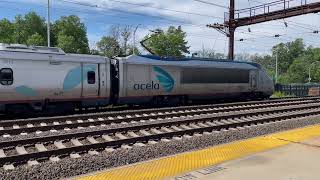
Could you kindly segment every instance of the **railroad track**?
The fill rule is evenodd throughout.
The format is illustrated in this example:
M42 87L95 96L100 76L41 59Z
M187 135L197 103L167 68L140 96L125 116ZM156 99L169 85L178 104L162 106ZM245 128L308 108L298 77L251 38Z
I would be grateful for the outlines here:
M78 128L105 126L110 124L133 123L148 121L159 120L167 118L190 116L205 114L217 114L221 113L242 111L267 108L286 106L300 105L313 103L319 101L320 97L311 97L304 99L298 98L294 99L263 101L246 102L222 104L193 106L172 108L153 109L137 110L125 112L122 111L118 112L111 112L92 114L69 116L64 116L49 118L42 118L28 119L14 120L0 121L0 135L8 136L21 134L24 135L35 132L40 133L44 131L50 131L54 132L60 130L68 130Z
M94 130L87 128L77 132L68 132L61 134L55 134L30 138L25 138L14 140L0 142L0 165L7 169L12 169L14 166L24 164L35 165L47 160L56 161L65 157L78 158L84 153L88 153L93 155L98 154L102 151L113 151L118 148L130 148L133 146L145 146L146 143L151 144L161 141L169 141L172 139L188 138L194 135L208 134L231 128L243 128L241 127L280 121L289 120L295 118L311 117L320 115L320 103L318 98L309 98L307 99L291 99L288 101L268 101L261 104L247 103L246 106L237 107L236 110L232 110L235 105L227 105L218 109L202 109L198 107L199 111L191 112L181 111L175 110L175 113L168 113L145 116L141 119L154 119L160 116L162 120L143 122L128 123L118 127L111 127L100 130ZM131 119L123 114L124 117L120 118L119 123L128 118L128 122L137 121ZM172 119L166 119L161 115L167 115Z

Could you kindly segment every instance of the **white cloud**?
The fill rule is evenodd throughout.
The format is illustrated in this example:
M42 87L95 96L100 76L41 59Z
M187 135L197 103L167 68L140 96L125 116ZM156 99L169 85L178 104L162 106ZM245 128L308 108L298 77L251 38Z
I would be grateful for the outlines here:
M221 23L223 22L224 13L227 9L217 7L196 2L192 0L133 0L118 0L145 5L145 7L136 6L127 4L104 0L76 0L74 1L95 5L104 8L115 9L128 12L131 12L153 16L157 16L174 21L183 21L196 26L188 25L182 25L183 29L187 32L189 45L192 52L201 49L202 47L214 49L219 52L227 52L227 48L226 37L213 29L206 28L205 24L218 22ZM236 38L238 40L244 38L243 42L236 41L236 53L246 52L247 53L269 53L272 46L280 42L290 41L300 37L304 38L306 40L306 44L320 47L320 43L317 43L319 35L315 34L309 33L320 28L319 24L320 20L320 15L314 14L307 15L291 18L287 20L279 20L250 26L251 33L248 32L248 27L242 27L237 29ZM145 25L139 28L137 35L137 39L141 39L148 33L148 29L152 29L156 27L166 28L170 25L178 25L179 23L170 22L160 21L149 22L151 26L145 27ZM257 5L261 2L266 3L272 0L238 0L236 4L236 9L239 9ZM155 8L160 8L197 13L212 16L211 17L200 16L156 9ZM228 1L222 0L215 0L214 3L228 6ZM89 35L90 41L96 41L100 35L94 34L96 35ZM300 5L301 0L290 1L290 6ZM281 38L271 37L277 34L282 35ZM120 13L121 15L129 17L133 15ZM317 2L317 0L308 0L308 3ZM31 0L34 2L40 2L40 0ZM287 22L288 27L285 27L284 22ZM278 9L283 7L282 5L278 5ZM112 11L108 14L116 13L116 11ZM154 8L147 8L148 6L156 7Z

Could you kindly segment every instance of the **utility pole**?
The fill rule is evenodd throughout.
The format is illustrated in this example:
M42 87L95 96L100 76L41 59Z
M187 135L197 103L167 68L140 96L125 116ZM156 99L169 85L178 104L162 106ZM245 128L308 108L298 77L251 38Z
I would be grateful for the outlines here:
M50 0L48 0L47 3L47 46L50 47Z
M307 14L312 13L316 13L320 12L320 2L309 3L305 0L301 0L301 5L295 6L290 6L290 0L279 0L272 2L248 8L243 9L235 10L235 0L230 0L230 5L228 13L230 17L225 17L224 23L220 24L221 23L208 24L206 27L213 28L229 37L229 49L228 58L233 61L234 57L234 39L235 41L234 35L236 28L275 20L287 18ZM276 6L278 7L282 4L283 9L272 11ZM258 14L255 12L264 12ZM246 15L243 18L242 15Z
M135 29L134 32L133 42L134 40L133 44L134 43L133 51L133 55L137 54L136 53L135 51L136 45L136 32L138 28L141 24L138 24Z
M229 43L228 58L232 60L234 60L234 39L235 35L234 37L236 27L234 27L234 23L235 7L235 0L230 0L229 17Z
M276 70L275 75L275 84L279 83L278 82L278 50L276 53L276 67L275 72Z

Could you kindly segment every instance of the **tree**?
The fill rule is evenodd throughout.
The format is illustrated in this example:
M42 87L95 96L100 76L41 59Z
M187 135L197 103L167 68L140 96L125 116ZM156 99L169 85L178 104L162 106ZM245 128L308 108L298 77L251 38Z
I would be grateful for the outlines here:
M86 29L85 25L81 22L79 17L74 15L70 15L72 16L64 16L55 22L53 26L54 26L53 31L56 35L57 42L57 46L65 50L66 52L71 53L89 54L90 53L86 31Z
M163 31L159 29L154 30L160 33L155 33L153 34L149 37L144 37L149 39L146 42L146 46L150 48L156 55L163 56L170 56L178 58L183 57L185 53L190 53L189 50L190 47L187 46L187 41L185 40L186 36L186 33L182 31L181 25L177 28L170 26L167 31Z
M36 33L32 35L28 38L27 43L27 45L44 46L45 44L44 38L40 35L41 34Z
M0 20L0 42L5 43L13 43L14 41L13 37L14 31L14 27L13 23L11 23L8 19L4 18L5 19Z
M36 34L40 35L45 41L46 39L46 24L44 18L41 17L34 12L29 12L23 16L18 14L15 18L14 25L14 30L13 39L14 43L28 44L27 43L28 39L33 35Z
M129 46L128 49L128 54L131 55L134 53L137 54L135 55L140 55L141 53L139 49L137 47ZM134 48L134 52L133 51Z
M112 57L117 56L120 54L120 47L118 42L115 38L108 36L103 36L99 42L97 43L98 51L102 54L108 57Z
M289 68L289 67L293 62L295 58L297 58L302 55L305 51L305 46L302 39L296 39L295 41L286 43L281 43L277 45L272 48L272 52L274 59L278 56L279 68L279 74L281 74L286 73Z
M72 53L77 53L79 51L78 47L80 47L75 45L76 41L74 37L72 36L65 35L63 34L59 34L58 37L57 41L58 45L58 47L59 47L65 51L65 52Z
M222 53L217 53L214 49L210 49L202 48L202 50L196 51L195 54L197 54L198 57L205 58L209 58L218 60L220 59L224 59L227 57Z
M109 36L113 38L117 41L120 46L120 51L119 56L125 56L129 54L131 46L129 43L129 42L132 37L132 30L133 30L132 26L128 25L120 26L122 25L114 25L110 27L109 32L110 35Z

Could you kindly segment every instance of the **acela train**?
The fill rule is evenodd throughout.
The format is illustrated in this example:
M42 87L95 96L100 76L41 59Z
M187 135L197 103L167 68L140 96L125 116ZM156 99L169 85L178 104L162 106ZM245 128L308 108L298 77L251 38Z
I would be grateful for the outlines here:
M274 90L273 82L259 64L246 62L224 61L208 59L187 58L178 60L153 56L138 56L134 55L122 58L110 59L102 56L73 54L67 54L58 48L36 47L14 44L0 44L0 111L7 113L42 112L47 111L54 112L73 110L77 108L126 104L132 105L151 104L155 105L172 104L184 104L197 101L209 101L215 99L249 97L253 99L258 99L270 97Z

